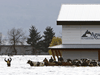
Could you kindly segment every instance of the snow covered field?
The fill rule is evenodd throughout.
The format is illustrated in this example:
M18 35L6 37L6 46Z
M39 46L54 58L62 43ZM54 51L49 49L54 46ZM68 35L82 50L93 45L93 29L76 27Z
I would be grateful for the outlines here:
M8 58L8 56L0 56L0 75L100 75L100 67L78 67L64 66L51 66L45 67L47 66L35 67L31 67L28 63L27 65L27 60L29 60L29 59L33 61L42 61L45 57L49 59L51 56L46 55L42 56L44 55L35 56L27 55L25 56L11 56L12 60L11 65L11 67L7 67L7 65L5 61L4 62L4 58Z

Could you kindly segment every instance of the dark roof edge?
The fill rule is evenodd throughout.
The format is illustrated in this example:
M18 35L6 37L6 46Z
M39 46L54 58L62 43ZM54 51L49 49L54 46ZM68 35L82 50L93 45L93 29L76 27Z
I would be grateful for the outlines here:
M100 25L100 21L57 21L57 25Z

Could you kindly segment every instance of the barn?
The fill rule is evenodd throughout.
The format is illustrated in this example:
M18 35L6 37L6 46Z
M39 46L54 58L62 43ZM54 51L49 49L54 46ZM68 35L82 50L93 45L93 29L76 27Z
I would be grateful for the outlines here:
M100 4L62 4L61 7L58 17L57 21L57 25L62 25L62 44L60 45L49 47L50 50L51 48L52 54L54 59L56 60L55 56L61 56L65 59L63 60L69 59L69 58L73 60L74 59L79 59L84 58L95 59L99 61L100 61Z

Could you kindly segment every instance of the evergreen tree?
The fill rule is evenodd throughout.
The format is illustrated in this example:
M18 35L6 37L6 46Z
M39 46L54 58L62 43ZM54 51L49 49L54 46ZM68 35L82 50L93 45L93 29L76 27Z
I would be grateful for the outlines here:
M44 30L44 34L43 38L44 36L43 45L43 49L42 50L46 52L48 52L48 48L52 40L52 39L55 35L54 31L53 33L53 28L52 28L48 26L48 28L47 26L45 32Z
M31 45L32 47L33 45L33 49L32 54L36 54L37 50L41 49L40 48L40 47L39 43L41 38L42 38L40 34L40 32L38 32L36 28L34 27L36 26L32 26L30 30L29 28L30 36L29 34L29 38L27 38L27 43Z

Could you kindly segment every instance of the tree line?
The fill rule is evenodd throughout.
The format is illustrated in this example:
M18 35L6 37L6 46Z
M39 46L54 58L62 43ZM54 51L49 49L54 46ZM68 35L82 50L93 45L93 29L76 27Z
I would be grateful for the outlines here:
M24 45L25 42L33 47L32 54L37 54L38 51L39 53L42 49L43 52L48 52L49 48L48 50L48 47L51 46L59 45L58 41L59 43L59 41L58 37L55 41L57 42L54 42L54 40L56 37L55 38L55 33L52 27L49 26L45 28L45 32L44 30L42 37L39 31L38 33L38 31L35 26L31 26L29 30L29 36L26 37L25 35L25 31L24 33L23 30L19 28L20 29L13 28L10 30L8 30L8 39L9 43L12 47L13 48L13 52L14 52L16 56L17 52L17 51L15 47L17 46L15 45ZM3 43L7 41L6 39L4 40L0 41ZM62 42L61 40L60 45Z
M53 28L49 27L51 26L46 27L45 31L43 32L44 34L45 35L41 36L40 32L38 32L36 28L34 27L36 26L32 26L29 30L30 34L29 33L29 37L28 37L26 42L32 46L33 46L34 49L33 50L32 54L36 54L37 51L41 50L45 52L48 52L48 48L50 43L51 43L52 39L55 35L55 31L54 33Z

